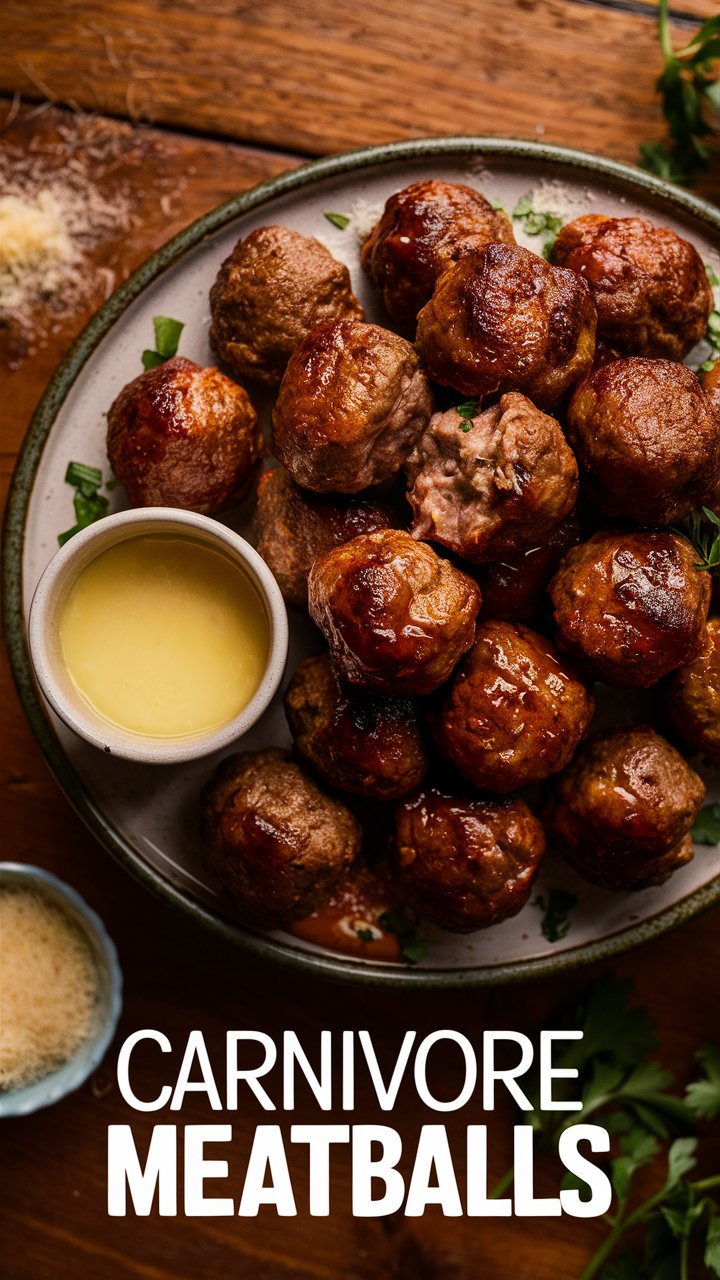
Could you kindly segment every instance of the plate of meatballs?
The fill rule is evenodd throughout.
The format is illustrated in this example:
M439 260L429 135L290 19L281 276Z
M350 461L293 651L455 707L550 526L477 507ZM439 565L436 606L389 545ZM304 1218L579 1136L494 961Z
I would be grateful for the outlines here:
M351 981L452 984L506 981L591 961L652 937L717 900L720 866L720 368L717 345L720 214L703 202L625 166L557 148L489 139L437 139L382 147L312 164L244 194L191 227L141 268L91 323L40 405L15 477L6 550L11 658L26 711L59 782L106 847L155 891L251 949ZM30 676L23 629L35 586L68 523L70 460L102 469L111 510L160 505L193 510L225 522L252 542L275 576L287 606L291 642L283 687L262 719L228 751L177 766L147 766L102 754L68 730L43 701ZM158 316L183 324L177 354L141 365Z

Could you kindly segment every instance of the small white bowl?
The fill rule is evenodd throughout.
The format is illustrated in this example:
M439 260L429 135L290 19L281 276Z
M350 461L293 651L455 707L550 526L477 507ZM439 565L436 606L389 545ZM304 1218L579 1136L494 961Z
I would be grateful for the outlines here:
M104 752L126 759L155 764L173 764L205 756L228 746L250 730L270 704L282 679L288 649L288 626L286 608L276 580L258 553L238 534L209 517L178 509L156 507L131 510L106 517L73 536L55 555L43 573L32 600L28 625L29 647L35 675L43 694L61 719L80 736ZM121 541L151 533L174 534L229 554L252 580L266 609L269 631L268 656L264 674L253 697L233 720L206 733L164 739L146 736L109 723L83 699L67 671L60 644L59 620L65 601L80 572L101 553Z

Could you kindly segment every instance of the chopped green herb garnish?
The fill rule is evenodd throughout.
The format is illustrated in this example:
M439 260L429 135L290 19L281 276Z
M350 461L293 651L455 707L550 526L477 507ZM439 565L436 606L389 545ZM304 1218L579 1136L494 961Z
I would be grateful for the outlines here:
M542 252L545 257L549 256L558 233L563 225L563 218L551 212L535 210L533 206L533 193L526 193L517 203L512 214L514 220L521 222L526 233L531 236L541 236L543 240Z
M335 212L325 212L324 215L326 219L340 230L344 230L349 224L351 220L349 216Z
M557 942L566 937L571 928L570 912L577 904L578 900L576 896L563 890L554 888L549 890L547 897L538 894L531 904L544 912L541 928L544 937L550 942Z
M713 17L703 23L687 44L677 50L673 48L670 21L669 0L659 0L659 32L664 68L656 84L668 128L668 140L643 144L640 148L641 163L645 168L670 181L691 185L720 153L711 119L720 107L720 80L715 69L720 53L720 17Z
M712 265L706 263L705 267L709 282L713 288L720 287L720 280L713 268Z
M365 928L359 928L355 930L358 939L364 943L368 943L374 941L375 935L371 929Z
M691 833L694 840L701 844L713 845L720 842L720 803L715 803L704 807L699 813Z
M460 423L460 429L466 433L470 431L472 427L472 420L478 412L478 400L468 400L455 406L455 410L463 421Z
M720 310L716 309L709 315L706 334L707 339L717 351L720 351Z
M64 480L76 490L73 501L76 522L73 527L58 535L58 542L62 546L76 533L103 517L107 512L109 504L108 499L97 491L102 483L102 472L97 468L72 461L68 466Z
M394 909L380 915L379 922L380 926L397 937L402 957L408 964L413 965L422 960L427 953L428 947L427 941L419 932L417 926L410 921L402 909Z
M183 323L168 317L156 316L153 320L155 339L155 350L146 349L142 354L142 360L143 366L146 371L160 365L177 354L181 333L185 327Z
M506 209L502 203L498 201L490 201L493 211L506 213Z

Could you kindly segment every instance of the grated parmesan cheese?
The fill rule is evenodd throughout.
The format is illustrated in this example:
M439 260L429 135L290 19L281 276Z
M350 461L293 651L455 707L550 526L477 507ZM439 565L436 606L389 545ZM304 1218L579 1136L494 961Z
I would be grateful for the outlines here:
M67 229L66 215L59 200L51 191L46 189L31 197L10 194L0 197L0 309L18 309L29 295L47 296L55 292L67 267L77 259L77 253Z
M6 1089L28 1084L53 1070L69 1059L91 1030L97 991L96 973L90 949L78 930L61 909L43 899L37 892L23 888L5 887L0 890L0 1088Z

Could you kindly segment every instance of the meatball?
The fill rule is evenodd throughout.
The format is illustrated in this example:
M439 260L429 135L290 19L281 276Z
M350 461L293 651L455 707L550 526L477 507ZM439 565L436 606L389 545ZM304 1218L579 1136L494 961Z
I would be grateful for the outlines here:
M430 386L412 346L405 339L378 326L352 320L316 327L291 356L273 414L273 452L298 484L318 492L354 493L383 481L398 471L433 412Z
M553 246L551 261L576 272L589 284L598 312L598 336L624 354L681 361L704 334L713 303L713 295L703 261L696 249L673 231L638 217L619 218L593 214L578 218L562 228Z
M478 585L427 546L402 531L388 529L360 536L316 560L309 575L309 607L312 618L323 631L341 676L352 684L385 694L420 695L431 692L446 680L461 657L472 646L481 598Z
M503 560L478 567L477 576L482 593L483 600L481 618L529 623L550 604L546 589L566 552L581 540L579 520L573 511L544 542L525 550L504 555Z
M278 467L262 474L258 487L258 500L253 519L253 534L258 551L276 577L285 600L292 604L306 607L308 573L314 560L332 548L350 540L359 534L391 526L396 523L390 509L380 502L365 495L347 498L315 495L300 489L283 468Z
M270 749L257 752L244 752L226 758L203 790L201 804L205 857L247 924L261 928L279 927L304 916L327 899L337 881L345 874L361 848L361 828L345 805L325 795L285 751Z
M543 817L550 842L588 879L614 890L638 889L663 883L675 870L693 858L693 844L689 833L706 792L703 782L674 748L648 726L617 729L598 735L582 746L566 771L554 782L552 798Z
M665 524L679 520L704 501L720 480L720 421L710 399L690 369L679 363L628 357L610 362L594 370L576 389L568 409L568 437L580 464L588 493L603 515L644 523Z
M469 252L439 278L433 296L419 314L416 344L431 378L468 395L482 397L502 390L521 391L543 408L552 407L591 366L595 347L596 311L587 284L573 272L555 267L519 245L496 243L481 252Z
M410 906L423 918L449 931L466 932L490 926L517 914L526 903L546 845L543 828L522 800L474 799L451 796L433 788L421 791L396 807L394 856L397 883Z
M675 734L690 751L703 753L710 761L720 763L720 617L708 620L703 647L697 658L691 664L679 668L669 677L664 689L664 707Z
M124 486L132 506L170 506L207 514L216 514L242 501L249 493L261 454L261 434L256 414L245 391L215 368L202 368L184 357L175 357L135 378L121 390L108 412L107 449L112 469Z
M220 359L237 379L253 379L274 388L279 384L292 351L315 326L349 316L363 317L364 311L352 292L349 271L317 240L280 225L257 228L237 244L222 265L210 292L211 317L210 344Z
M410 699L381 697L342 687L327 654L308 659L298 668L285 694L285 709L296 747L326 783L339 789L379 799L392 799L405 795L421 782L429 768L417 713Z
M559 656L551 642L521 625L489 620L478 625L476 643L458 669L434 719L433 732L440 751L474 785L503 794L541 780L565 767L587 731L594 711L594 698L569 664Z
M414 510L413 536L441 543L472 562L491 561L507 553L529 547L551 534L574 506L579 476L575 459L556 420L543 413L518 392L504 393L499 403L467 420L454 409L435 414L407 460L408 498Z
M463 254L472 249L481 250L494 241L514 242L512 224L506 213L493 207L481 193L465 185L439 180L427 180L414 183L391 196L386 202L383 214L362 247L361 262L380 292L388 314L403 329L414 331L418 311L430 300L437 278Z
M670 531L620 533L602 531L568 553L549 587L557 630L556 637L559 647L574 657L593 677L619 687L648 687L679 666L695 660L702 648L711 592L710 576L695 569L696 553L688 540Z

